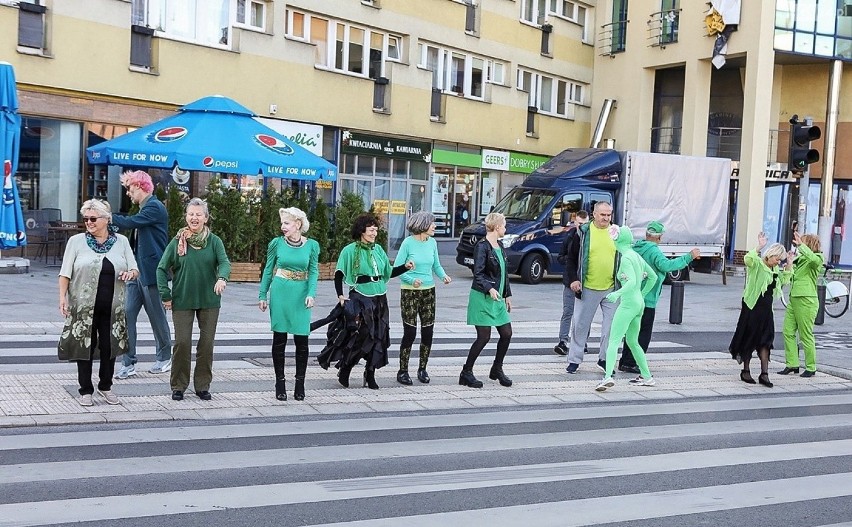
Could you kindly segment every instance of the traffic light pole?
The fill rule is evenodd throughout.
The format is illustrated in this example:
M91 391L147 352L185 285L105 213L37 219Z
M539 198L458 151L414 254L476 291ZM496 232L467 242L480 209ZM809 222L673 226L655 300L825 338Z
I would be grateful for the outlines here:
M809 165L807 165L799 182L799 203L797 224L799 233L803 234L807 233L808 204L809 192L808 193L810 174ZM813 126L813 119L810 117L806 117L804 121L806 126ZM809 142L808 148L810 148L810 144Z

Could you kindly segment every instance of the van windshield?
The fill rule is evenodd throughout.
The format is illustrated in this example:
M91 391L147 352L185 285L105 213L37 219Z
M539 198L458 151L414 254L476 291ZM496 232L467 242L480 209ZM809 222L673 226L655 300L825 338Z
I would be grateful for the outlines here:
M540 217L552 200L557 191L550 189L535 189L519 187L515 187L496 205L493 211L501 213L508 219L534 220Z

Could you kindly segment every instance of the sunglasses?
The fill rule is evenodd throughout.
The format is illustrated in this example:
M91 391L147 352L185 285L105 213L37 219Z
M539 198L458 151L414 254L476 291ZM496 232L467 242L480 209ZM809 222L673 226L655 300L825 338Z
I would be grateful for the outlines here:
M95 223L98 219L102 218L99 216L95 216L97 217L83 217L83 221L87 223Z

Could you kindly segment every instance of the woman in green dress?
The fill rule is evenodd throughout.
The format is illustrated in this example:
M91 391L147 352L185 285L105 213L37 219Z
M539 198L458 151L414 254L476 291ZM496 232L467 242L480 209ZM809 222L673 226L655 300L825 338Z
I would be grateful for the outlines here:
M485 217L486 236L474 246L474 275L470 293L467 314L467 324L475 326L477 333L477 337L470 349L468 357L459 378L460 385L476 388L480 388L484 385L473 374L474 363L485 346L490 341L492 327L496 327L499 335L495 359L489 375L490 379L499 381L502 386L509 387L513 383L504 373L502 368L512 335L510 316L511 308L511 290L506 269L506 257L500 238L505 235L506 223L504 215L497 213L490 213Z
M300 401L305 397L304 384L308 358L308 337L310 333L311 313L317 288L319 245L316 241L305 237L310 225L305 213L296 207L279 209L282 236L274 238L268 245L266 262L259 290L259 309L264 312L269 307L273 335L272 354L275 377L275 397L282 402L287 400L285 377L285 352L288 334L292 334L295 345L295 360L296 366L294 399Z

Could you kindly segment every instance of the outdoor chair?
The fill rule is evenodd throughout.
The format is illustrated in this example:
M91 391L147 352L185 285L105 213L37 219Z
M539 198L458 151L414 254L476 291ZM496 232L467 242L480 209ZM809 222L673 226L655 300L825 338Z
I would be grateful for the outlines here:
M49 229L50 225L49 218L54 214L40 210L28 210L23 212L27 236L27 245L24 252L26 258L31 248L38 248L34 258L38 261L43 255L45 264L46 264L52 248L53 262L55 264L62 240L54 236Z

